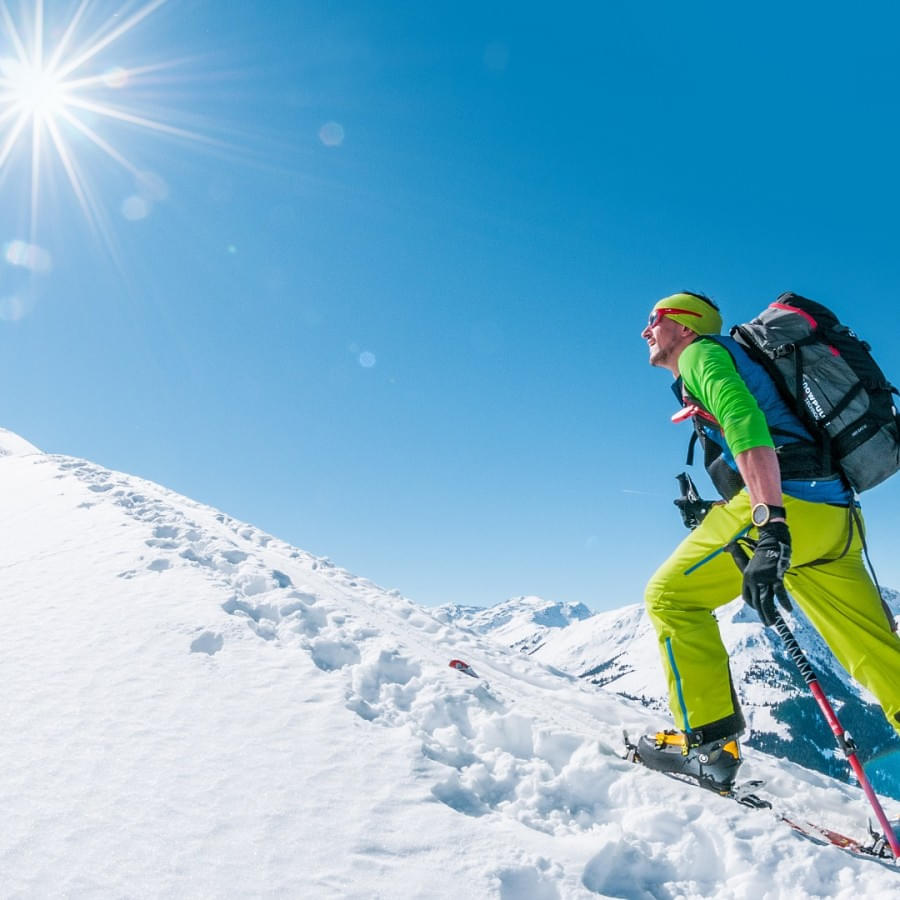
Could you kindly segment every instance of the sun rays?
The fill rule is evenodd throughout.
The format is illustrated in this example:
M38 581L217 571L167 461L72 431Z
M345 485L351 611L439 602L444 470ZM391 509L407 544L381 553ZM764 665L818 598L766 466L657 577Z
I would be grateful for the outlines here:
M12 170L26 172L29 239L36 240L40 207L47 177L55 167L62 174L91 228L103 232L103 209L97 188L86 172L86 160L94 153L129 173L137 184L147 177L116 139L116 129L122 127L208 143L204 136L165 122L158 110L140 105L129 94L129 88L156 71L169 67L172 63L162 62L131 67L122 64L101 66L110 48L165 4L168 0L151 0L139 6L127 2L99 19L96 2L79 0L67 22L47 25L43 0L27 0L27 11L14 17L5 0L0 0L0 187L8 182Z

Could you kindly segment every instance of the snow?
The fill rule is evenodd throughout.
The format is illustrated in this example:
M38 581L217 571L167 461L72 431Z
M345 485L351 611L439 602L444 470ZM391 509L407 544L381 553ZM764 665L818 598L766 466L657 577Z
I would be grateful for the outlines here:
M590 618L593 614L584 604L548 601L536 596L519 596L487 608L466 606L451 604L436 608L432 613L443 622L456 622L474 630L480 634L490 634L495 639L507 645L526 652L533 652L549 635L576 622Z
M887 897L900 891L900 873L800 839L771 817L632 765L620 758L622 728L634 734L657 727L659 716L442 618L404 598L232 518L146 481L68 457L42 454L17 436L0 432L0 524L4 636L0 675L6 691L0 740L4 826L0 832L0 894L11 897L131 897L490 898L530 900L607 897ZM864 833L867 808L858 790L765 754L749 750L742 775L765 780L776 805L853 834ZM478 681L448 667L450 658L464 658L480 674ZM900 805L888 800L886 810L896 818Z
M29 442L15 433L0 427L0 457L7 456L16 456L42 453L39 449Z

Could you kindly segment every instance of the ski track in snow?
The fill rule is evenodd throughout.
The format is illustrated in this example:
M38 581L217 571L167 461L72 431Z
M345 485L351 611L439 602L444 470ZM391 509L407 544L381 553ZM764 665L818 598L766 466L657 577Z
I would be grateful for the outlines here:
M1 461L53 469L53 478L88 526L98 512L112 507L123 516L119 527L134 527L139 550L113 577L131 582L165 578L178 591L185 571L209 584L203 598L186 605L180 634L184 654L214 679L234 653L247 653L249 640L260 660L281 659L280 677L293 680L299 706L340 700L326 715L335 728L353 728L367 740L392 742L409 776L393 807L410 804L398 834L390 833L399 811L384 812L385 834L334 838L339 847L351 847L355 863L321 868L302 894L258 884L258 896L447 897L457 894L505 900L564 900L568 898L819 897L900 896L900 874L800 840L766 813L742 810L732 803L642 770L619 758L622 725L637 733L660 723L644 710L579 684L576 679L499 649L492 641L440 620L409 600L220 513L147 482L68 457L42 456ZM765 777L776 803L813 810L815 819L858 834L867 814L857 793L820 775L752 753L745 767L747 777ZM128 881L114 884L116 896L249 896L244 890L229 895L227 883L210 871L208 884L187 886L171 874L132 893ZM284 840L309 840L323 825L288 820L279 833ZM459 654L484 677L477 680L451 670L446 663ZM0 840L0 877L12 874L16 854ZM34 896L27 876L18 872L14 896ZM302 884L303 873L282 874L282 886ZM247 753L266 753L249 735ZM81 896L103 896L105 891L89 886ZM391 787L375 783L373 795Z

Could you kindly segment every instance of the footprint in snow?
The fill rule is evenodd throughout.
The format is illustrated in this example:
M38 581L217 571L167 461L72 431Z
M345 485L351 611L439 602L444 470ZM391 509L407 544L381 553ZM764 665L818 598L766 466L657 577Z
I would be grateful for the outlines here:
M381 650L376 657L371 657L367 662L353 665L351 678L352 688L348 695L346 707L369 722L385 715L390 719L408 712L420 685L413 681L421 676L421 668L418 663L402 655L397 650ZM338 618L333 616L332 622Z
M235 595L221 605L223 610L230 615L241 615L257 623L264 619L274 622L280 620L279 612L275 606L268 604L253 604Z
M272 570L271 576L276 582L279 588L284 589L293 587L293 584L289 576L278 570Z
M210 631L204 631L200 636L193 640L190 646L191 653L204 653L211 656L220 651L224 644L224 640L221 635Z
M324 671L333 671L349 665L357 665L362 658L356 645L348 641L335 641L320 639L313 642L310 649L310 653L313 661L317 667Z
M180 546L177 541L165 539L157 539L149 539L145 541L146 545L152 548L161 549L176 550Z
M181 552L180 556L184 559L188 561L207 568L216 568L214 560L209 556L200 556L191 548L187 548Z
M293 630L308 637L315 637L328 623L328 611L318 606L311 606L302 602L288 604L279 611L284 619L290 619Z
M555 879L561 877L562 872L559 866L551 866L550 862L541 858L535 866L512 867L496 872L495 877L499 880L501 900L559 900L560 894Z
M231 565L237 565L244 561L248 558L248 554L239 550L229 550L221 552L221 556L225 559L225 561Z
M588 863L582 875L582 883L589 891L606 896L649 898L659 896L656 891L660 885L677 880L679 875L669 860L644 841L638 840L632 842L624 838L610 841Z

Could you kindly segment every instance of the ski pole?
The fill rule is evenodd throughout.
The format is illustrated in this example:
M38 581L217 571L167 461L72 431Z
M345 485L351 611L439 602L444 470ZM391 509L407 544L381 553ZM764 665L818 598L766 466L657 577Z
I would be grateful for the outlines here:
M776 612L774 626L782 640L789 655L796 665L818 704L835 737L837 743L845 755L874 811L880 825L896 860L900 860L900 844L857 755L855 743L849 733L844 730L807 659L789 628L780 614Z
M784 643L785 649L811 691L839 746L846 757L875 814L893 854L895 862L900 861L900 843L858 758L856 745L851 736L842 726L830 702L824 692L812 667L780 613L776 610L774 620L774 628ZM746 567L748 560L745 550L735 542L726 547L741 571ZM788 596L783 584L777 591L779 598Z
M673 502L679 508L685 525L691 530L699 526L714 504L701 498L693 481L689 475L684 472L676 476L678 482L681 496Z

